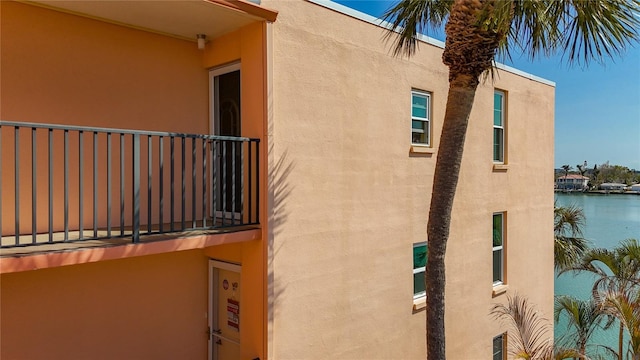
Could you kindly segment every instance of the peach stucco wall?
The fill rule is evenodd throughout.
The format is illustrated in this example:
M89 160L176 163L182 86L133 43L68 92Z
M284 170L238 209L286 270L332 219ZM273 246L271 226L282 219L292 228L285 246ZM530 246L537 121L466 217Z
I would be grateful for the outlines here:
M423 43L413 59L391 58L389 45L383 42L384 29L305 1L263 0L264 5L279 11L278 23L273 24L273 121L269 131L272 204L269 273L275 279L272 285L269 350L272 359L425 359L425 309L413 311L412 244L426 241L426 221L448 87L447 69L441 62L442 49ZM488 315L492 303L505 301L506 295L492 296L492 213L507 211L507 294L519 293L530 298L548 318L552 318L553 292L552 212L553 206L553 127L554 87L500 70L494 84L489 81L480 86L472 112L455 203L447 259L447 356L452 359L491 359L492 338L506 330ZM411 88L432 92L433 154L410 154ZM492 150L493 86L508 92L508 170L501 172L493 171Z
M235 62L241 62L242 136L263 138L266 131L266 112L265 23L255 22L215 40L211 38L203 52L194 43L25 4L1 1L1 35L0 120L207 134L209 130L209 69ZM264 225L256 240L149 256L144 243L126 259L83 263L101 250L84 250L83 256L69 256L58 267L1 274L1 359L46 358L133 358L196 359L206 357L207 347L206 329L208 258L242 264L242 359L264 358L266 351L266 244L261 240L266 229ZM14 179L14 161L2 161L2 232L13 234ZM21 185L21 227L25 232L31 229L30 159L26 159L21 169L21 179L30 179ZM38 187L38 219L47 220L46 158L41 153L47 146L38 144L38 173L45 180ZM85 140L86 156L85 197L91 199L91 137ZM76 227L77 176L71 176L71 228ZM266 195L266 151L261 150L260 193ZM3 158L12 156L14 148L4 147L14 135L3 129ZM21 140L21 154L30 150L30 134L25 133ZM62 203L61 184L56 182L55 203ZM264 224L267 202L262 200L260 213ZM76 161L75 142L71 140L71 162ZM54 161L58 172L61 167L61 156L59 151ZM85 222L91 218L91 205L85 207ZM56 228L60 227L61 215L59 210L55 215ZM97 201L104 205L106 196L101 190ZM104 219L106 211L100 205L99 218ZM128 223L131 209L126 205L125 212ZM114 219L119 218L119 209L114 209ZM46 145L46 134L38 137ZM146 195L142 194L142 205L146 206ZM119 176L116 163L113 176ZM186 192L190 195L189 180Z

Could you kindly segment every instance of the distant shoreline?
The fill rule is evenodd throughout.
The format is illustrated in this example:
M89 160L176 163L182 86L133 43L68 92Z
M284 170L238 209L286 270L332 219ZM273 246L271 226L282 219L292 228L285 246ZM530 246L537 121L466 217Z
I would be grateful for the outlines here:
M629 191L607 190L589 190L587 191L577 190L555 189L554 190L555 193L572 194L585 194L608 195L640 195L640 192L636 191Z

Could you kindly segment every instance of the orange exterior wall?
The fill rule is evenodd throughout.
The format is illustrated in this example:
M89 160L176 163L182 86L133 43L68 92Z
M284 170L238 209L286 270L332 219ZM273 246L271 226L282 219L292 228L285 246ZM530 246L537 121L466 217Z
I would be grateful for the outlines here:
M1 14L2 50L0 59L2 66L0 116L3 120L164 131L199 133L208 133L208 85L207 71L201 64L202 54L193 43L33 6L3 0Z
M207 350L207 261L200 251L186 251L158 255L2 275L0 330L1 334L0 359L150 359L202 359Z
M2 1L1 17L0 60L2 64L0 114L2 120L72 125L206 134L209 130L208 72L202 65L202 54L193 43L24 4ZM6 126L3 131L2 194L3 234L13 234L15 170L12 132ZM21 232L31 231L31 199L31 134L26 128L20 139L20 162ZM46 231L47 205L47 184L46 131L38 134L38 172L39 182L37 194L40 205L36 214L41 221L37 231ZM73 215L78 206L77 133L70 133L70 228L78 228L78 217ZM92 151L91 134L84 134L85 169L83 177L85 199L92 198ZM58 133L54 140L54 189L63 190L62 134ZM106 164L106 139L104 135L99 138L100 148L99 159L100 165ZM99 191L100 217L106 219L106 191ZM56 231L63 228L62 208L55 208L54 220ZM90 206L85 205L84 225L89 227L92 215ZM63 191L55 191L53 203L62 205ZM119 179L119 166L114 155L113 179ZM101 166L99 180L104 190L105 167ZM131 209L125 206L126 222L130 221ZM130 174L130 160L127 156L124 170ZM112 217L119 218L118 206L114 206ZM119 139L113 136L113 148L119 148ZM142 156L141 168L146 169L146 156ZM166 162L168 166L168 141L165 145ZM127 197L131 196L131 187L126 184ZM146 204L146 194L142 193L142 204ZM187 182L187 195L191 190L191 183ZM146 150L146 138L140 147ZM114 205L119 195L114 191ZM153 161L157 172L157 155ZM131 146L129 142L126 147L129 155ZM167 184L170 171L165 171ZM166 201L165 215L170 210ZM158 190L157 175L154 186Z
M266 68L266 52L265 48L266 28L265 23L255 23L246 26L239 30L214 39L207 44L203 59L203 65L207 68L215 68L240 61L241 73L241 92L242 96L241 111L243 121L241 131L242 136L261 139L260 154L260 220L262 231L262 239L266 239L267 228L266 224L267 204L265 197L267 193L267 151L268 147L265 136L267 127ZM217 255L207 252L210 257L242 264L241 281L244 285L242 292L242 300L249 306L243 305L241 323L244 330L241 334L241 358L253 359L256 353L265 360L267 351L266 335L267 327L266 289L267 283L266 266L266 241L252 241L225 248L223 255ZM222 251L217 247L216 252ZM251 322L244 323L251 318Z
M265 23L257 22L209 42L205 51L198 50L194 43L19 3L1 1L1 35L0 120L207 134L209 130L209 68L237 61L242 62L242 136L263 138L266 128ZM137 256L129 259L102 261L40 270L1 274L1 358L149 358L186 359L205 358L207 349L206 329L208 257L242 264L242 358L266 357L266 244L260 239L239 243L158 255ZM13 233L14 167L12 159L2 162L2 233ZM266 144L265 140L261 144L260 194L266 195ZM39 176L47 177L46 160L40 153L46 146L38 146ZM31 209L21 207L22 228L30 230ZM3 158L12 158L13 150L4 147L13 134L3 130ZM31 188L21 184L21 195L30 206ZM89 170L85 181L85 197L90 198L92 177ZM21 179L30 179L31 162L21 167ZM21 153L30 149L30 134L21 139ZM261 223L265 225L266 201L260 200ZM46 205L47 189L38 187L38 198ZM37 217L46 221L47 209L44 205ZM77 179L71 177L70 188L77 186ZM62 195L56 191L56 202L62 201ZM105 195L101 191L99 201L104 204ZM72 211L78 199L71 198ZM63 160L56 157L56 169ZM146 205L144 193L141 200Z

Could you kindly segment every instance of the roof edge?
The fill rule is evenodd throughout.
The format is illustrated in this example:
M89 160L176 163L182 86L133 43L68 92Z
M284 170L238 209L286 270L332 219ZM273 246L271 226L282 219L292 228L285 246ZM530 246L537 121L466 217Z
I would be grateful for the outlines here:
M205 1L229 8L247 13L251 15L259 17L269 22L275 22L278 12L244 0L205 0Z
M306 1L335 11L343 14L385 29L392 29L392 24L370 15L348 7L337 3L331 0L306 0ZM534 81L554 87L556 86L555 82L543 78L526 72L495 61L495 68L512 73ZM431 45L444 49L445 43L441 41L423 34L418 34L417 39L422 42Z

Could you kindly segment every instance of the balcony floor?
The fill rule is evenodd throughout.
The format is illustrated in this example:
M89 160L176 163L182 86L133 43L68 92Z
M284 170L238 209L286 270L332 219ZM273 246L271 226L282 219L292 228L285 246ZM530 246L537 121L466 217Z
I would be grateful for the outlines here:
M0 249L0 258L7 257L19 257L46 253L72 251L84 249L109 247L133 244L130 227L124 229L124 236L120 237L120 229L111 229L111 237L107 237L107 229L98 230L97 237L105 237L101 239L94 239L80 240L80 231L69 231L68 241L64 242L64 231L53 233L53 242L49 243L49 233L36 234L36 244L32 243L32 235L19 235L20 246ZM210 229L194 229L160 234L156 233L147 234L141 230L139 245L140 244L206 235L223 234L259 228L256 224ZM3 246L15 245L15 236L1 236L1 242ZM83 238L94 238L94 233L92 229L83 231ZM173 227L177 229L181 228L181 222L176 222ZM152 231L158 231L160 225L152 225ZM170 229L170 224L163 224L163 229Z

